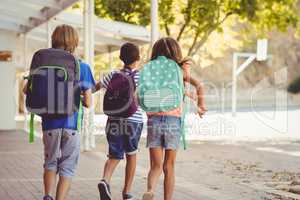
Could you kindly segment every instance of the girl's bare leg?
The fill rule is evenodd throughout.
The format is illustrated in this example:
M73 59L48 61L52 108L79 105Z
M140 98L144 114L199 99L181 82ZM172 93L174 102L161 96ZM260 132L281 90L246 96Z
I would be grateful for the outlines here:
M164 177L164 200L172 200L174 190L175 180L175 164L177 152L176 150L165 150L165 156L163 165Z
M163 149L161 148L150 148L149 152L150 154L150 159L151 167L148 176L148 181L147 192L153 193L155 189L163 169Z

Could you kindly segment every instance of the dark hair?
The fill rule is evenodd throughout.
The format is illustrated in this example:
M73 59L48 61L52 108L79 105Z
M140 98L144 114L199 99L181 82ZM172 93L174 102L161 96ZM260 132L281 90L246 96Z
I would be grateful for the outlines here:
M181 64L182 58L182 52L180 47L177 41L174 39L170 37L164 37L166 38L162 38L155 42L154 47L153 45L152 51L151 60L153 60L157 58L159 56L164 56L175 61L176 63Z
M134 63L136 61L140 60L140 54L138 46L132 43L126 43L121 47L120 52L120 59L125 63L123 64L128 65Z

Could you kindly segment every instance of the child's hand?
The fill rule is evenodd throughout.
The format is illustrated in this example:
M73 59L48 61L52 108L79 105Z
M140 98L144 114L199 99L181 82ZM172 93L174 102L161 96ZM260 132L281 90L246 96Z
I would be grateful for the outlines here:
M201 119L202 117L203 119L203 115L207 112L207 108L206 110L205 106L200 106L198 109L198 113Z
M186 62L185 60L182 64L183 69L184 68L188 68L192 66L191 65L194 63L192 61L188 60Z
M93 87L92 93L94 93L98 91L102 88L103 88L103 87L100 81L97 83L96 84L94 88Z
M188 61L184 61L181 65L182 70L183 68L184 77L186 77L190 74L190 70L191 66L193 63L191 61L187 60Z
M198 98L197 94L193 92L185 91L185 95L194 101L197 101L198 99Z

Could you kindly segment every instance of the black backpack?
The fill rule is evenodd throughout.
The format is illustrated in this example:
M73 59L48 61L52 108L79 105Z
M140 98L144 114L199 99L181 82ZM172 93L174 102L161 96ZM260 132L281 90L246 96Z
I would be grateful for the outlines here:
M48 49L43 49L36 52L33 57L31 65L28 85L26 96L26 106L29 112L45 117L54 118L68 116L79 110L80 100L80 64L72 54L66 51L59 49L50 48Z
M106 92L104 96L103 109L104 113L110 117L114 117L127 118L131 116L136 112L138 108L134 95L136 87L134 79L134 77L137 72L138 71L128 72L129 74L126 74L127 72L125 72L125 68L118 72L114 73L108 85Z

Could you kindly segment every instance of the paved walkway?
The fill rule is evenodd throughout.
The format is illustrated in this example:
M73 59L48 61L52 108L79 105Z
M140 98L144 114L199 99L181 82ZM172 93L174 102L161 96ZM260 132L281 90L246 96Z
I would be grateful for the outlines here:
M43 197L42 178L43 148L41 141L39 139L33 144L28 144L27 138L25 133L21 131L0 132L0 199L3 200L39 200ZM93 151L95 152L81 153L80 162L77 175L74 179L70 194L68 199L77 200L94 200L99 199L98 192L96 187L99 180L99 176L101 172L106 157L104 153L99 151ZM203 199L208 200L211 198L202 197L196 189L197 185L187 186L176 185L176 192L174 200L194 200ZM120 199L120 193L123 181L123 170L124 162L118 168L113 178L112 187L114 199ZM147 169L142 167L138 167L135 181L134 192L140 196L145 189ZM163 199L161 189L158 192L157 199ZM158 187L162 189L162 184Z
M300 161L298 155L294 152L299 152L300 146L300 142L295 141L288 143L256 143L220 144L209 142L198 142L190 143L188 150L179 152L176 164L176 184L174 198L173 200L256 200L299 199L297 198L284 198L280 197L276 198L261 188L260 185L266 182L300 180L300 170L299 172ZM0 200L41 200L43 195L42 181L43 147L41 140L39 139L33 144L28 144L27 134L22 131L0 131ZM81 154L77 175L74 179L68 200L99 200L97 187L106 157L105 153L107 148L104 136L97 137L97 147L95 151ZM136 176L133 193L136 194L137 200L140 200L146 186L146 176L149 168L148 151L145 147L144 141L142 141L140 146L141 148L138 154L138 163ZM121 163L113 177L112 185L112 189L114 200L120 200L120 194L122 189L124 173L124 162ZM163 200L162 184L161 180L156 193L156 200ZM283 151L269 152L274 149L280 149Z

